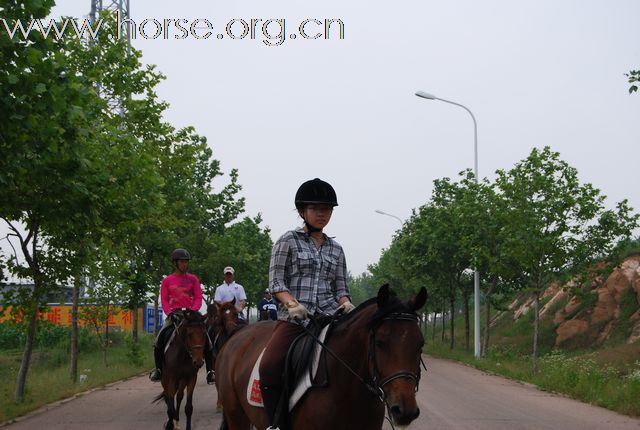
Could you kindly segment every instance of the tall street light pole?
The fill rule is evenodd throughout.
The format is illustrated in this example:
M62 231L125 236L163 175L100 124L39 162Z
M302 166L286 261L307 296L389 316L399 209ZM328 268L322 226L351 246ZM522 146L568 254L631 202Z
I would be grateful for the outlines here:
M394 215L384 212L378 209L376 209L375 212L379 214L388 216L394 218L400 222L401 226L402 226L403 223L402 220L398 217Z
M474 270L474 354L475 358L480 358L480 279L479 272L476 267ZM474 115L466 106L449 100L443 99L422 91L417 91L415 95L421 98L429 100L437 100L457 106L462 108L468 112L473 120L474 130L474 173L475 181L477 184L479 180L478 169L478 155L477 132L477 123Z

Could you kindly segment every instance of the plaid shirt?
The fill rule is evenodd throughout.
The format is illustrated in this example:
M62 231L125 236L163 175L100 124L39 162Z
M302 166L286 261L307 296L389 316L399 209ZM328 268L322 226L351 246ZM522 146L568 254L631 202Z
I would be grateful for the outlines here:
M300 228L294 231L289 231L277 240L272 250L269 273L269 288L273 294L280 292L287 291L306 307L311 314L318 314L333 315L339 306L338 300L344 296L350 296L347 280L347 271L344 253L342 248L336 241L325 235L323 244L318 250L309 235ZM285 306L281 303L278 315L279 319L288 319L288 312Z

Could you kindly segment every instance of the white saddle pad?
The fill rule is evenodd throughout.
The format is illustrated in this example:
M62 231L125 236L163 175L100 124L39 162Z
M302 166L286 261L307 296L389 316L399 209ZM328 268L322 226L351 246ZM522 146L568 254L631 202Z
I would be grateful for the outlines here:
M289 399L289 410L291 411L303 395L312 385L312 381L316 375L322 349L316 341L313 353L311 376L307 371L304 375L298 382L294 390ZM258 407L264 407L260 387L260 381L259 368L261 360L265 350L263 349L254 366L251 374L247 388L247 400L250 405ZM329 324L323 328L318 338L324 342L329 326Z

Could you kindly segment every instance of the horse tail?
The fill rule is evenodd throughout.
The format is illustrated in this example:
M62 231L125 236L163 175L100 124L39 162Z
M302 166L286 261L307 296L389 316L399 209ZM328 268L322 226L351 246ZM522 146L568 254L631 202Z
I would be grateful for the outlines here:
M156 403L163 399L164 399L164 392L162 392L152 400L152 403Z

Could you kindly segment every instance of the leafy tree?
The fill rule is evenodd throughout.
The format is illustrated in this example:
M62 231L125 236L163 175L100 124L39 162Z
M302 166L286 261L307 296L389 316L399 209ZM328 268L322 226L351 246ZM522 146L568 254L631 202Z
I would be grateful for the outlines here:
M348 283L352 298L353 303L357 305L375 296L380 285L375 285L374 276L367 272L365 272L355 278L350 272L348 276Z
M18 266L15 260L9 268L15 276L33 278L34 289L21 292L20 302L28 323L27 339L16 383L16 400L22 400L37 327L36 313L42 305L47 293L70 276L69 260L73 252L57 247L53 240L60 231L69 231L69 225L90 223L95 208L90 204L93 196L85 184L91 181L98 161L94 155L100 150L95 137L98 129L94 106L99 102L94 90L85 76L76 73L68 67L72 53L64 41L57 41L32 31L27 41L17 37L11 40L5 32L0 34L0 141L3 154L12 154L0 160L0 215L10 230L10 237L17 239L26 264ZM7 20L18 19L45 18L54 2L44 0L31 2L4 2L2 13Z
M631 85L629 88L629 93L631 94L637 91L638 89L638 85L636 84L640 83L640 70L633 70L628 73L629 74L624 74L628 77L628 81Z
M580 184L577 170L561 159L559 154L546 147L541 150L533 149L530 155L509 171L498 171L497 188L507 203L507 215L504 219L504 246L510 260L516 262L525 287L532 291L535 299L534 315L533 360L535 370L537 366L539 326L539 309L540 295L548 283L568 274L582 271L595 261L608 255L616 242L628 236L637 223L637 215L633 215L625 200L618 203L615 210L607 210L604 206L604 196L590 184Z
M205 286L204 293L209 303L213 302L215 288L221 281L223 268L229 265L233 266L236 272L236 281L244 286L247 297L247 307L254 307L263 296L264 291L268 284L268 274L271 251L273 243L270 237L270 229L260 227L262 219L259 213L255 218L246 217L223 230L221 234L215 235L207 245L205 257L197 267L203 272L202 282Z

